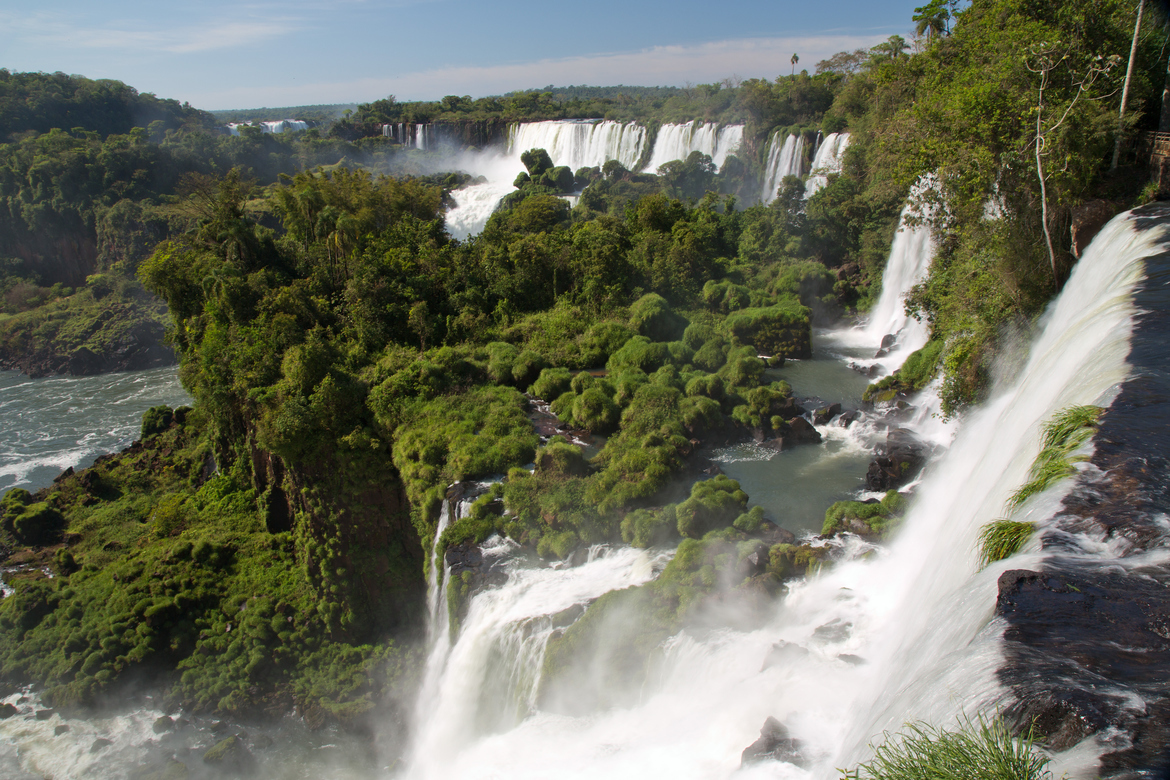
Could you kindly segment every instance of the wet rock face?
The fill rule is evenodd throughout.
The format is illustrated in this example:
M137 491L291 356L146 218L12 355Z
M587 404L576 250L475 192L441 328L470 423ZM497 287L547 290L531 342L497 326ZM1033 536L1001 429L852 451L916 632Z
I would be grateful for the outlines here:
M918 475L926 461L926 446L908 430L899 428L890 431L887 435L887 441L879 450L878 456L871 463L866 475L866 483L869 490L880 491L900 488Z
M1004 621L1004 661L997 676L1017 700L1006 712L1021 731L1034 721L1038 736L1054 751L1070 747L1086 736L1115 729L1123 733L1114 750L1102 756L1099 776L1110 778L1170 777L1170 567L1163 554L1170 545L1170 526L1164 521L1170 500L1170 352L1170 252L1147 259L1146 278L1133 299L1140 314L1135 321L1129 358L1133 373L1103 417L1094 441L1093 468L1082 473L1041 540L1047 556L1041 571L1009 571L1000 576L996 612ZM1170 206L1159 204L1135 211L1139 230L1170 221ZM1111 549L1109 556L1087 555L1077 540L1086 538Z
M1071 249L1074 256L1079 259L1093 238L1119 210L1116 204L1102 200L1092 200L1072 209L1070 227Z
M799 751L799 741L791 737L785 727L773 717L768 717L761 729L759 738L742 752L740 767L767 760L783 761L798 766L804 766L805 762Z

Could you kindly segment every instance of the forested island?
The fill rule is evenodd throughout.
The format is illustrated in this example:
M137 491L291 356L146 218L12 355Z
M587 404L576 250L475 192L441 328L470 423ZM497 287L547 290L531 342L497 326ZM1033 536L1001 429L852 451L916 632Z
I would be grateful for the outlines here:
M548 645L541 684L548 696L595 651L608 612L635 609L641 620L620 637L623 683L636 690L649 674L649 653L720 599L758 616L789 581L828 565L829 549L777 527L732 478L711 475L710 448L751 439L779 450L821 440L808 418L835 410L808 409L768 370L811 355L813 332L863 314L876 302L900 215L911 194L938 242L930 272L905 303L929 328L929 343L866 392L867 404L894 408L937 379L943 414L952 418L988 398L997 359L1059 293L1092 235L1113 215L1163 196L1143 136L1162 127L1166 19L1151 7L1135 39L1133 3L978 0L952 17L938 0L920 10L916 47L897 36L869 51L846 52L793 75L684 88L570 88L413 104L381 99L300 133L225 132L215 115L114 82L0 69L0 365L33 375L85 374L177 363L194 407L151 409L133 446L34 493L14 488L0 499L0 547L13 593L0 601L0 679L9 691L33 684L49 706L79 712L150 691L170 707L235 721L277 719L294 709L306 724L361 730L373 719L400 719L424 671L428 576L454 562L445 611L456 634L473 595L494 583L479 547L495 533L542 560L572 562L595 543L678 550L653 581L603 596ZM443 168L442 150L409 148L382 127L399 123L440 123L465 145L483 146L515 123L555 119L635 121L652 136L664 122L742 123L743 145L719 168L698 152L648 173L616 162L573 170L541 148L527 151L517 184L479 234L455 240L443 216L473 172ZM769 203L758 202L767 145L775 133L809 139L849 132L842 169L807 199L802 177L785 176ZM824 538L848 532L879 541L895 529L906 499L893 489L882 500L827 505ZM440 524L453 485L495 479L456 522ZM1095 413L1083 412L1069 430L1093 430ZM1015 552L1019 538L988 559ZM553 430L533 421L555 414Z

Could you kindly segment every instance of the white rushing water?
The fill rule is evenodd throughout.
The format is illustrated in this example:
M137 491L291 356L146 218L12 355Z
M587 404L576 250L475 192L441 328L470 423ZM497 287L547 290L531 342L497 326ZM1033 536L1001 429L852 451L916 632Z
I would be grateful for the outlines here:
M191 404L192 400L179 383L176 366L141 371L116 373L89 377L58 376L32 379L15 371L0 371L0 493L16 486L36 491L47 485L66 468L87 466L100 455L120 450L139 436L143 412L153 406L164 404L174 407Z
M729 156L742 146L744 125L730 125L720 126L716 123L695 122L682 124L664 124L659 128L650 160L644 172L655 173L661 165L671 161L684 160L693 152L698 151L711 157L716 170L721 169Z
M863 327L833 334L833 338L843 344L855 347L867 346L877 350L886 336L893 336L895 340L882 357L855 361L862 366L878 366L876 376L885 376L897 369L908 356L925 345L929 338L929 324L906 314L905 297L914 286L926 279L936 248L929 225L934 211L923 199L923 195L936 186L935 177L928 175L920 178L911 189L909 201L903 208L882 280L881 292Z
M817 149L812 165L809 178L806 182L805 198L811 197L828 183L828 175L839 173L842 167L844 154L849 144L850 133L831 133L821 143Z
M486 182L465 187L450 193L457 205L447 212L446 222L448 230L454 237L461 239L480 232L503 198L515 190L514 179L526 169L521 160L522 153L530 149L545 148L554 164L568 166L574 171L582 167L600 166L610 160L616 160L628 169L634 166L641 155L646 138L646 129L632 122L566 120L525 123L511 126L506 149L467 155L458 166L486 178Z
M665 643L660 673L639 692L636 704L577 717L539 711L529 696L540 670L542 617L650 576L648 561L632 550L618 550L575 569L515 569L505 586L477 594L420 726L410 777L459 777L559 778L725 778L738 770L741 751L755 739L766 716L776 716L801 743L805 767L770 761L744 768L739 777L837 778L836 770L868 758L870 742L914 719L944 726L1003 704L1007 695L997 681L1002 625L993 618L997 577L1004 569L1038 565L1037 553L1029 551L979 572L976 546L980 527L1003 514L1008 496L1023 482L1039 446L1041 425L1057 411L1070 405L1107 402L1127 373L1126 358L1133 311L1131 294L1142 273L1142 258L1159 249L1161 230L1138 234L1124 215L1102 230L1043 319L1027 363L1016 382L965 418L952 446L929 468L896 539L875 554L869 546L844 540L839 563L819 575L793 584L764 625L753 631L728 629L681 633ZM1031 499L1022 510L1039 524L1052 515L1068 483ZM1075 777L1092 771L1095 750L1084 747L1062 766Z
M308 128L307 122L298 120L285 119L287 120L279 120L254 123L245 122L241 123L229 123L226 127L230 135L239 136L241 127L254 126L259 127L263 132L276 134L286 132L291 132L304 130Z
M790 134L781 141L781 133L774 133L769 141L761 197L761 201L766 204L776 200L779 184L784 177L790 175L798 176L802 174L804 154L804 137Z

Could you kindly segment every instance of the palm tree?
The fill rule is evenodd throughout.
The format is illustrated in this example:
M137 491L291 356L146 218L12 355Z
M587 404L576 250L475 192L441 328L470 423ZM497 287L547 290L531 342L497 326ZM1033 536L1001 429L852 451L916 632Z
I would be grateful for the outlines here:
M946 7L946 0L932 0L929 4L915 9L915 15L911 19L917 23L915 30L918 36L925 34L931 42L938 35L946 34L948 30L947 24L950 18L950 14Z
M799 60L798 54L794 53L791 58L792 70L792 75L794 75L795 67Z
M890 54L892 59L897 59L910 47L903 37L895 34L889 37L886 46Z

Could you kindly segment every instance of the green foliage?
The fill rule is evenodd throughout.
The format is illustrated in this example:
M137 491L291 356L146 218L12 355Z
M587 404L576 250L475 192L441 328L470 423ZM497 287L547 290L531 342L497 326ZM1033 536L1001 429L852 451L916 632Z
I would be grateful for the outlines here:
M732 524L745 510L748 497L740 488L738 483L722 474L709 480L695 483L687 500L678 505L675 511L679 536L695 539L701 538L710 531L720 529Z
M826 512L821 534L827 536L846 531L869 533L885 536L895 526L906 506L906 499L897 490L889 490L879 502L839 501L830 506Z
M170 426L174 418L174 411L168 406L163 405L150 408L144 413L140 433L142 439L162 432Z
M886 741L875 749L875 757L845 776L864 780L932 780L939 778L974 780L1040 780L1050 775L1045 768L1050 760L1034 749L1031 735L1014 738L1008 725L998 716L986 719L981 716L975 720L963 719L955 729L948 730L924 724L909 724L904 733L886 736Z
M892 374L868 386L863 394L863 400L878 403L891 401L899 394L911 394L924 388L935 376L943 359L944 343L941 339L933 339L924 346L907 357L902 366Z
M656 342L669 342L680 338L687 325L686 320L674 312L663 297L654 293L650 293L636 300L631 307L629 325L634 332Z
M1076 473L1075 462L1084 460L1085 456L1078 456L1073 453L1087 442L1096 431L1099 419L1104 410L1093 406L1078 406L1061 410L1045 424L1042 447L1031 467L1028 481L1013 493L1008 504L1013 508L1020 507L1029 497L1042 492L1063 479Z
M402 478L420 537L434 536L429 526L437 517L443 491L450 483L471 478L507 473L511 467L531 462L535 454L537 439L525 414L523 397L514 389L497 386L482 386L463 394L442 396L428 401L417 401L407 407L393 437L393 460Z
M811 356L811 327L809 310L794 299L784 299L779 303L765 308L751 308L738 311L728 316L724 326L729 335L739 343L751 346L761 353L774 357L805 358Z
M37 502L26 505L20 513L12 517L12 532L21 543L34 546L50 545L60 541L65 525L65 519L59 510L45 502Z
M981 528L979 540L981 565L986 566L1009 557L1017 553L1034 533L1034 527L1030 522L1017 521L1006 518L999 518Z

